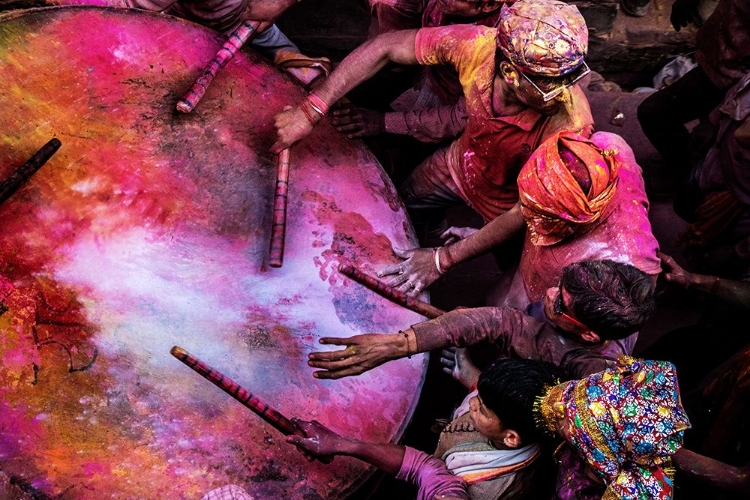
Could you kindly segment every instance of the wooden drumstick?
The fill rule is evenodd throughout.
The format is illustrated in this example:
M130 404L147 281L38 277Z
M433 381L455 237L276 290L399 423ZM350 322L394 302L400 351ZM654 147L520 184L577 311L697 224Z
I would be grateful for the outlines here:
M278 160L277 176L274 200L273 217L270 246L269 266L278 268L282 266L285 242L286 213L287 209L289 166L289 160L290 156L289 149L283 149L279 155Z
M205 93L208 87L217 74L232 58L235 54L255 33L260 24L259 22L246 21L230 34L229 38L211 61L205 66L200 75L192 86L177 103L176 107L179 112L185 113L189 113L193 110Z
M22 186L27 182L29 178L41 168L61 146L61 142L58 139L54 138L50 140L27 161L0 184L0 205L9 198Z
M351 265L347 264L339 264L339 270L340 272L384 297L400 305L429 318L436 318L446 313L446 311L440 309L396 289L375 278L368 275Z
M179 346L173 346L170 352L173 356L228 394L264 420L284 435L294 434L306 437L303 431L291 420L276 410L272 408L231 379L189 353ZM315 458L324 463L331 463L332 457L328 456L315 456Z
M232 380L202 361L195 357L179 346L173 346L170 353L176 358L221 389L259 416L273 427L285 435L300 434L298 426L289 419L264 403L258 398Z

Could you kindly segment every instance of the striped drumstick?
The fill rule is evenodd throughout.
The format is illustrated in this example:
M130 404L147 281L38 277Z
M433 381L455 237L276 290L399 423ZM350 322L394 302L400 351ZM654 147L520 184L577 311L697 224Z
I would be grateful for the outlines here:
M176 107L179 112L185 113L189 113L193 110L205 93L208 87L216 76L220 69L224 67L241 47L254 35L260 23L255 22L246 21L230 34L229 38L211 61L205 66L200 75L192 86L177 103Z
M279 154L273 212L273 218L271 234L269 264L272 267L281 267L283 263L283 258L285 243L285 234L288 191L289 163L290 154L289 149L285 149Z
M436 318L447 312L414 297L410 297L405 293L400 291L365 273L351 265L347 264L342 264L338 267L340 272L384 297L400 305L429 318Z
M228 394L260 417L273 427L285 435L295 434L305 436L304 432L291 420L269 406L228 377L192 355L179 346L173 346L170 352L173 356ZM315 456L305 453L308 459L316 459L323 463L330 463L334 457L325 455Z
M41 168L61 146L61 142L58 139L54 138L50 140L27 161L0 184L0 205L9 198L22 186L27 182L29 178Z
M273 427L285 435L300 434L300 430L296 424L280 413L266 404L235 382L210 366L192 355L179 346L174 346L170 352L173 356L221 389L260 417Z

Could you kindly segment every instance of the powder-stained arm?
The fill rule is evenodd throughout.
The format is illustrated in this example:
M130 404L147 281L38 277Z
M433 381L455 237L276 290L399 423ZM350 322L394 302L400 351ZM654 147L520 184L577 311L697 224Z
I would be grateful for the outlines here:
M374 75L389 62L406 65L417 64L414 48L417 29L386 33L366 42L347 56L323 83L315 90L315 94L329 107L351 90ZM273 153L278 153L308 135L314 128L309 116L321 117L317 113L305 100L299 106L284 111L275 116L275 124L277 131L277 141L272 147Z

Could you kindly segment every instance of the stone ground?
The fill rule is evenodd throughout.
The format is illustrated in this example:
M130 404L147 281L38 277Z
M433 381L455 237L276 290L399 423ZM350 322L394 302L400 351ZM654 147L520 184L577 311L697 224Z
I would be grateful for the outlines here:
M621 85L626 90L641 86L650 86L652 77L671 57L691 51L694 38L693 28L676 34L669 23L671 0L654 0L646 17L634 18L617 11L617 3L600 0L596 2L576 1L592 27L589 61L590 66ZM366 38L369 15L364 0L348 3L306 0L288 11L279 23L283 31L309 55L324 55L337 62ZM464 389L441 371L437 355L433 354L421 399L413 420L404 438L403 443L425 450L433 450L438 437L429 429L436 418L445 418L464 395ZM640 131L634 111L644 96L628 93L596 93L590 97L598 129L619 133L631 144L641 165L648 171L658 163L658 156ZM485 256L459 266L431 288L432 303L448 310L458 306L483 306L487 289L497 280L500 273L492 256ZM659 290L659 308L641 335L636 350L641 351L665 333L681 326L694 323L702 312L700 303L689 299L661 284ZM683 264L676 239L686 224L673 213L670 199L652 201L650 216L655 234L663 250ZM369 486L352 498L370 498L374 500L391 500L395 498L413 498L416 490L399 481L385 477L380 483ZM480 219L467 208L458 208L449 212L448 218L451 225L480 225ZM619 112L624 113L624 120L611 120ZM439 240L427 240L428 245L438 245Z

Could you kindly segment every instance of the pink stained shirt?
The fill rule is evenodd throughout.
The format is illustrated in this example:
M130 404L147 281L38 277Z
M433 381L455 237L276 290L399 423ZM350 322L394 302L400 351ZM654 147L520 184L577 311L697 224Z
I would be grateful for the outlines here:
M495 29L481 26L455 25L439 28L425 28L418 31L415 43L415 56L421 65L449 64L456 68L466 101L467 121L465 131L451 146L448 155L450 171L463 199L488 222L508 210L518 201L516 180L518 173L534 149L549 136L561 130L572 130L587 135L593 127L593 120L587 100L577 85L570 91L571 101L554 116L545 116L529 108L513 116L495 116L492 103L496 65L495 60Z
M648 217L649 204L645 191L641 168L636 162L632 150L622 138L615 134L598 131L589 138L602 150L616 150L620 166L617 190L611 202L613 208L606 219L598 221L586 232L569 238L555 245L539 246L533 244L527 232L518 272L523 282L529 303L542 299L546 289L558 285L564 266L583 260L592 259L598 260L609 259L620 263L631 264L646 273L655 276L662 272L658 255L659 245L653 234ZM524 303L510 303L517 308Z
M463 91L455 69L451 66L441 65L424 67L419 81L412 90L394 102L394 112L385 113L385 128L387 132L411 136L420 141L434 143L457 137L463 132L466 121L465 102L463 98ZM440 0L430 0L424 8L422 15L422 27L437 27L454 24L459 18L446 16L443 12ZM493 26L497 23L501 8L487 14L473 19L471 23L458 23L486 26ZM407 109L398 109L399 102L407 95L416 102L411 103ZM423 105L420 101L429 95L430 103Z
M425 453L407 446L401 466L396 478L410 482L419 486L418 500L431 500L440 495L469 500L469 495L467 491L467 484L459 477L450 472L443 461Z
M426 68L425 82L437 95L444 103L455 103L463 94L463 90L455 69L449 66L438 65ZM446 26L460 24L479 26L494 27L499 19L501 10L499 2L497 9L485 15L473 19L469 22L455 22L458 20L465 21L459 18L447 16L443 13L441 5L442 0L430 0L425 7L422 16L422 27L426 28ZM511 1L502 3L513 3Z

